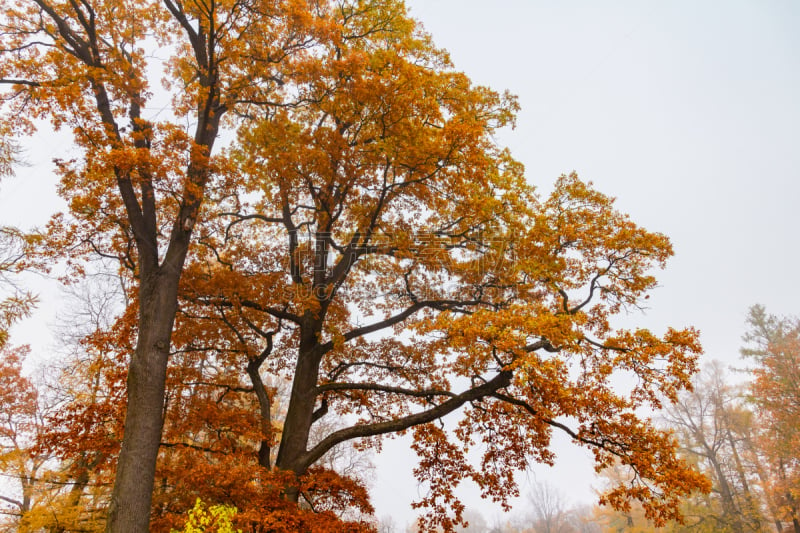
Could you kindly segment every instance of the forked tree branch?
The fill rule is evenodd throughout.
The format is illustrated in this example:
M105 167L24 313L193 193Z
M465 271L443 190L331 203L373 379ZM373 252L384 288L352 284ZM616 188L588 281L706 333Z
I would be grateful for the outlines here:
M444 402L430 409L393 420L375 423L352 426L332 433L312 448L300 456L292 467L295 472L303 472L332 448L338 444L349 440L397 432L419 425L434 421L456 410L466 403L486 396L490 396L497 391L509 385L513 376L512 371L504 370L487 382L455 395Z

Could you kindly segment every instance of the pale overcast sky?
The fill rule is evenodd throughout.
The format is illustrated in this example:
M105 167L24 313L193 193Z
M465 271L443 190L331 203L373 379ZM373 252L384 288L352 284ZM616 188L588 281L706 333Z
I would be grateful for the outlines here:
M664 1L411 0L406 3L440 46L449 50L456 65L478 83L518 94L522 108L516 129L498 137L526 166L529 180L546 193L557 175L575 170L602 191L618 198L618 207L647 228L672 237L677 254L659 277L662 286L652 295L650 312L626 319L661 332L667 325L699 327L709 360L715 357L736 365L746 308L759 301L778 314L800 314L800 288L797 282L800 175L800 2L771 0ZM64 157L69 144L53 136L37 133L30 145L48 147L27 153L30 164L0 188L0 221L25 227L43 223L53 206L50 161L55 154ZM414 516L408 505L419 493L410 472L414 459L406 441L391 441L379 459L374 495L378 516L392 515L400 525ZM556 483L574 501L591 501L593 479L583 452L575 452L560 438L556 444L562 459L556 469L536 468L535 477ZM54 307L45 305L33 320L14 331L15 342L43 339L42 323L52 321ZM468 501L490 520L498 511L467 493Z

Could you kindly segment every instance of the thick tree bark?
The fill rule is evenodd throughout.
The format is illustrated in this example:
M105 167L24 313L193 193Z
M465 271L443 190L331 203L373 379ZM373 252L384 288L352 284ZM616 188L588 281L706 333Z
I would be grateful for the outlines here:
M186 222L196 220L202 199L197 193L186 193L185 199L173 228L169 244L163 260L159 265L155 246L148 248L144 239L138 239L140 269L138 339L129 367L127 385L127 405L125 427L106 530L111 533L144 533L148 531L155 471L163 424L166 374L172 332L177 310L178 286L188 251L193 223ZM200 125L203 136L198 135L198 140L210 150L218 128L219 116ZM189 180L188 188L198 188L203 191L209 170L192 164L188 172ZM152 242L157 242L153 233Z
M128 396L124 435L118 463L115 485L110 503L107 530L115 532L144 532L149 530L150 510L156 463L163 424L165 381L171 334L177 306L178 274L160 269L158 273L148 279L142 279L140 293L139 335L136 349L130 362L127 386Z
M276 467L293 471L299 475L305 472L306 466L297 461L306 451L312 423L316 397L316 390L321 359L319 347L317 341L319 328L308 325L301 326L301 338L297 365L293 381L291 394L280 445L276 461Z

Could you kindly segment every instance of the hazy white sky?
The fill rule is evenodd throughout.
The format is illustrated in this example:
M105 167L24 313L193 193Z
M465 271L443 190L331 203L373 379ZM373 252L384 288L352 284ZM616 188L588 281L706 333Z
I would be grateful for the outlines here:
M457 67L481 84L518 94L522 108L516 130L503 133L500 138L526 166L529 180L546 192L557 175L575 170L604 192L618 198L618 207L647 228L671 236L676 252L651 299L651 311L626 319L659 331L670 325L699 327L709 360L715 357L736 364L746 308L759 301L778 314L800 314L800 287L797 281L800 177L800 3L795 0L672 0L589 1L525 0L410 0L406 2L440 46L449 50ZM0 221L26 227L44 222L53 205L50 159L67 154L68 142L40 133L30 143L47 149L28 152L29 166L1 185ZM414 463L407 441L391 441L379 458L374 492L378 516L389 514L400 524L414 516L407 504L417 496L417 486L410 473ZM592 499L591 472L583 453L572 451L561 438L555 443L563 461L555 469L535 468L537 478L551 480L577 502ZM35 319L14 331L16 343L42 337L42 322L52 321L54 307L44 306ZM468 501L489 519L498 511L468 493Z

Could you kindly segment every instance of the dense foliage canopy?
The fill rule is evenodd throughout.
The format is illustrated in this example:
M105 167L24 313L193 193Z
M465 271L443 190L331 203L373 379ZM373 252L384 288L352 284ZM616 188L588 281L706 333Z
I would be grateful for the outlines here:
M359 531L369 529L371 506L363 483L329 458L340 446L377 447L385 435L411 431L419 463L415 473L428 489L417 505L427 510L420 527L452 529L464 510L452 491L465 478L478 484L486 497L504 503L517 492L514 475L532 462L553 462L549 444L554 429L593 451L598 470L619 463L630 468L631 478L602 497L617 508L637 499L656 523L679 516L678 502L706 480L677 456L677 442L638 414L642 407L659 407L689 386L700 350L696 330L669 329L665 334L615 328L614 315L641 306L672 249L666 236L640 228L613 207L613 200L572 174L559 177L551 193L541 198L524 177L522 166L493 141L497 129L513 125L516 100L470 82L418 27L398 0L77 1L33 0L4 9L0 68L8 133L23 134L47 122L72 132L80 157L55 163L70 210L49 223L43 254L71 258L67 280L75 281L91 267L86 260L99 256L119 270L125 305L114 322L89 334L68 371L92 385L72 392L53 416L41 446L59 458L77 490L59 506L89 509L80 498L110 498L109 531L146 531L148 509L154 531L179 527L197 500L238 508L234 521L256 531ZM631 387L615 390L619 375L627 376ZM113 494L101 493L114 480Z

